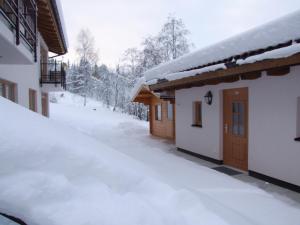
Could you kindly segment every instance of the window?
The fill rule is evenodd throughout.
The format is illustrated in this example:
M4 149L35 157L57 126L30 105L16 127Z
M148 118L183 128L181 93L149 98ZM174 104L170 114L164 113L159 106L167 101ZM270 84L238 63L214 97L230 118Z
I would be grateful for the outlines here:
M155 106L155 120L160 121L162 120L162 105L160 104L156 105Z
M35 90L29 89L29 109L35 112L37 112L37 95Z
M242 136L246 135L245 134L245 106L243 102L233 102L232 105L232 131L233 135Z
M168 101L167 104L167 112L168 120L173 120L173 106L174 108L173 104L170 104L172 103Z
M10 100L14 102L16 102L16 96L17 96L16 92L17 88L16 90L16 84L13 83L8 81L2 80L0 80L0 96L1 96Z
M197 101L193 103L193 125L191 126L198 127L202 127L202 103L199 101Z
M0 83L0 96L5 97L4 94L4 87L5 89L4 84Z

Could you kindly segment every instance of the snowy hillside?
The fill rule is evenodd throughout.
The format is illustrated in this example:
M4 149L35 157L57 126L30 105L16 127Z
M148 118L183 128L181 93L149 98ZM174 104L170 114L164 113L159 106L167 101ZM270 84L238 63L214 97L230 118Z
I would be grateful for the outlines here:
M50 119L45 118L0 97L0 211L23 219L30 225L40 224L47 225L109 225L183 225L264 224L284 224L295 225L300 223L300 209L279 200L259 189L186 160L175 155L172 145L148 136L147 123L123 114L115 113L96 102L89 101L87 107L82 107L82 98L67 93L56 95L57 103L51 105Z

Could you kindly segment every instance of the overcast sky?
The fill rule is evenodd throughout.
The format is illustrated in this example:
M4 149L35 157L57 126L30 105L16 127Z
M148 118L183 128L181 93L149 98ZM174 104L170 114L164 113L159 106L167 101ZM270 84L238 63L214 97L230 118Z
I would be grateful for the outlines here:
M62 0L62 4L69 41L69 53L67 57L74 61L75 55L76 37L81 28L88 28L94 36L96 41L96 45L99 50L100 56L100 62L113 66L117 63L125 49L132 47L138 47L144 38L148 36L157 34L166 20L169 14L182 18L187 28L191 31L190 39L195 45L196 49L215 43L233 35L269 21L273 19L294 11L300 8L300 0L86 0L82 1L66 0Z

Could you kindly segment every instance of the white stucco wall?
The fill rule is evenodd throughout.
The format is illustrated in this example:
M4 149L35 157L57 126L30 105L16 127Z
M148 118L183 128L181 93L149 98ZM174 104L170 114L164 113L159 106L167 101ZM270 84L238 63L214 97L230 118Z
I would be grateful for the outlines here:
M298 111L297 116L297 137L300 137L300 97L298 97L298 109L297 113Z
M0 65L0 79L2 79L13 82L17 84L17 103L27 108L29 107L29 89L33 89L37 91L37 108L39 113L41 113L41 91L39 81L39 71L38 66L39 65L36 64L32 65Z
M41 99L41 94L42 90L39 83L40 75L40 64L39 59L36 63L32 60L31 64L24 64L20 63L16 64L12 64L0 63L0 78L17 84L17 103L29 109L29 89L36 90L37 94L37 112L40 113L42 112ZM40 59L40 45L38 45L37 54L38 54L37 58ZM39 40L42 40L39 35Z
M300 66L291 68L290 75L278 77L264 76L259 79L251 81L241 81L233 83L187 89L180 90L176 91L176 143L177 147L181 148L213 158L222 160L223 156L222 137L223 133L222 124L223 107L222 106L222 90L232 88L245 87L249 87L249 170L255 171L282 180L298 185L300 185L300 142L293 141L299 131L299 111L297 102L299 101L300 93ZM203 128L197 128L191 127L192 123L192 102L198 100L202 101ZM214 93L213 104L209 107L204 100L204 96L209 89Z
M21 43L21 44L17 46L16 43L16 38L14 33L9 29L6 21L0 16L0 51L0 64L27 64L29 65L33 59L33 56L27 48Z

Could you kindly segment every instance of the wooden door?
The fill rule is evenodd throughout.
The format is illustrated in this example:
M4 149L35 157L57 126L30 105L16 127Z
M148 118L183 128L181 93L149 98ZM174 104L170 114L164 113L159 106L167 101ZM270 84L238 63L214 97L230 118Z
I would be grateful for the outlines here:
M46 117L49 117L49 102L48 93L42 93L42 115Z
M248 88L239 88L237 89L223 90L223 126L224 142L223 146L224 150L223 152L224 164L243 170L248 170Z

